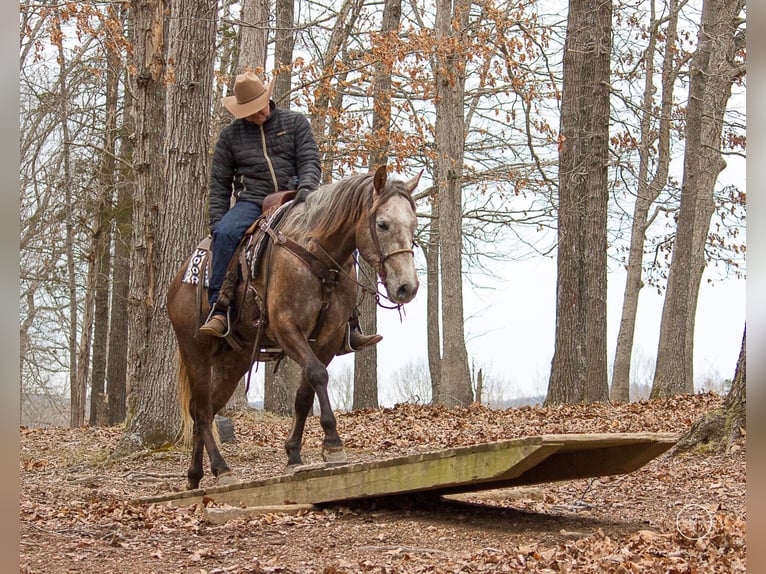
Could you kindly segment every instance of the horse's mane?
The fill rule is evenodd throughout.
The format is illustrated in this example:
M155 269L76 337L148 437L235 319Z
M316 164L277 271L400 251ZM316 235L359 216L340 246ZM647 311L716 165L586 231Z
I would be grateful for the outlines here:
M336 182L324 185L308 196L302 210L293 210L295 217L290 217L285 221L283 229L286 233L319 240L332 235L351 220L357 220L371 209L373 182L373 173L364 173L347 177Z
M384 190L379 194L374 194L374 173L364 173L351 176L323 186L309 194L304 204L293 210L284 223L282 230L295 239L315 239L321 243L325 238L332 236L351 221L356 221L373 213L394 195L400 194L410 202L414 212L415 206L412 197L403 187L402 182L388 179Z

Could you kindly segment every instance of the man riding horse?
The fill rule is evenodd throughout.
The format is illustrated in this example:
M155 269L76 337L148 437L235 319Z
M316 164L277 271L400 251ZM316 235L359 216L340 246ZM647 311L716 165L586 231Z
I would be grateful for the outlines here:
M262 204L268 194L288 190L296 191L294 202L299 203L320 186L321 168L318 148L307 119L298 112L277 108L271 97L274 81L267 86L251 71L236 76L233 96L222 98L222 103L236 119L221 130L215 148L210 178L209 199L209 221L212 237L212 271L209 279L208 298L211 309L207 322L199 329L201 333L217 337L225 337L230 331L227 297L218 298L229 263L246 231L262 213ZM349 336L345 346L345 351L357 351L377 343L383 338L379 335L365 335L361 332L356 312L349 320ZM232 194L235 200L232 206Z

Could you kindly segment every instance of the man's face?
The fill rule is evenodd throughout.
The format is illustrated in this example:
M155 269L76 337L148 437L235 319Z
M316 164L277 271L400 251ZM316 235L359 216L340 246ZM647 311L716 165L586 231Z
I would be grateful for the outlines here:
M252 122L260 126L266 121L270 114L270 105L267 104L265 107L257 112L246 117L247 120Z

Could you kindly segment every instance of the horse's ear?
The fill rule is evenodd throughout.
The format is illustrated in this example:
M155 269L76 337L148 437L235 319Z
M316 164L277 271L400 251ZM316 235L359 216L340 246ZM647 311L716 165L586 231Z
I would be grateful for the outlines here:
M387 179L387 167L385 164L378 167L375 172L374 179L374 187L375 191L379 194L383 192Z
M417 186L422 175L424 170L422 168L420 172L405 183L405 187L411 195Z

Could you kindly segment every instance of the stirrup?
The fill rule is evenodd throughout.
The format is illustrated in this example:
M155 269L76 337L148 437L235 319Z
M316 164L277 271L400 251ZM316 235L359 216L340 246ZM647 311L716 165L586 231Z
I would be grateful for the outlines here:
M230 311L230 307L227 307L225 314L226 315L227 331L219 338L225 338L229 337L232 333L232 325ZM210 311L205 321L205 324L212 318L215 313L215 306L213 306Z
M351 326L349 322L347 322L346 325L344 337L344 343L342 352L338 354L344 354L351 353L356 351L351 345Z

